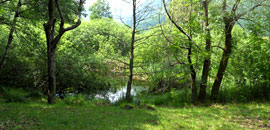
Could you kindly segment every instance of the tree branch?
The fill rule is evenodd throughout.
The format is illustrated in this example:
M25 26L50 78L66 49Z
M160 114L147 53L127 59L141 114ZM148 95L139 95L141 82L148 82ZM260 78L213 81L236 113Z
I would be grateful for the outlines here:
M177 23L173 20L168 11L165 3L165 0L163 0L163 5L166 13L170 21L175 25L178 30L182 33L191 41L193 41L193 38L192 40L191 36L188 35Z
M235 16L236 12L236 11L241 1L242 0L236 0L234 6L233 4L232 12Z
M64 21L65 23L64 18L62 14L61 8L60 8L58 0L55 0L56 5L58 12L60 16L61 21L60 25L60 29L59 32L63 31L64 23Z
M263 4L259 3L261 4L258 4L254 6L248 10L238 15L234 18L234 21L236 21L243 16L254 10L258 7L263 6Z
M201 50L199 46L197 45L196 45L191 36L186 33L182 28L182 27L179 26L173 19L169 13L166 6L165 1L166 0L161 0L163 1L163 5L166 13L170 21L174 24L176 28L188 38L190 42L196 46L199 50Z
M76 23L77 24L72 25L72 26L65 28L64 27L64 32L67 31L74 29L80 25L81 23L81 15L83 3L86 1L84 0L80 0L78 11L77 18L78 16L78 19Z

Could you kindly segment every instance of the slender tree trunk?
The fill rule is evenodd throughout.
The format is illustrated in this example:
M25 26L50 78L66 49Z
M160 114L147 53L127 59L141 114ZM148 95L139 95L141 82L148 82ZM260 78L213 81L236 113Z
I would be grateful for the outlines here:
M211 46L211 35L209 27L209 23L208 10L209 1L207 0L206 0L203 2L204 12L204 19L206 35L206 44L205 49L207 53L207 55L205 59L204 60L202 75L202 79L201 79L199 95L199 100L203 102L204 100L205 102L206 94L207 80L209 73L211 61L211 56L210 52Z
M193 65L191 57L192 53L192 43L190 43L190 46L188 50L188 58L187 56L188 60L190 69L191 73L190 71L191 78L191 82L192 96L192 101L195 102L196 102L197 98L197 94L196 81L196 72Z
M225 46L221 61L220 62L218 72L217 74L212 88L211 97L210 97L212 101L216 101L219 91L220 86L225 72L228 64L229 57L231 53L232 45L232 30L234 26L234 24L233 20L224 19L225 27Z
M191 58L192 52L192 46L193 42L192 44L193 41L191 40L192 38L192 26L190 26L189 29L190 33L189 31L189 35L191 39L189 39L188 57L187 57L188 59L190 71L191 79L191 85L192 97L192 101L194 104L197 100L197 95L196 80L196 71L195 71L193 63ZM189 21L192 21L192 17L193 5L193 1L191 0L191 7Z
M8 58L10 46L12 42L13 38L13 33L14 33L17 20L17 19L19 16L19 9L20 9L22 5L21 0L18 0L17 8L16 9L13 20L9 34L7 45L5 49L4 54L1 60L0 69L0 73L2 69L6 63L6 61Z
M134 54L134 45L135 41L136 27L136 0L133 0L133 25L132 36L131 43L130 54L131 52L129 67L129 78L127 86L126 99L127 101L131 101L131 91L133 76L133 70Z

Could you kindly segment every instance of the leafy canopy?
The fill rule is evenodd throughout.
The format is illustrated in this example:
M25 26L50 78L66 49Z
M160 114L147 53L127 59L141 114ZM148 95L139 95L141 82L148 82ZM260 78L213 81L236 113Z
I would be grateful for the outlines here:
M90 15L90 19L95 19L108 18L112 18L112 13L110 11L110 7L108 2L106 1L108 0L97 0L97 2L92 5L89 9L90 13L91 13Z

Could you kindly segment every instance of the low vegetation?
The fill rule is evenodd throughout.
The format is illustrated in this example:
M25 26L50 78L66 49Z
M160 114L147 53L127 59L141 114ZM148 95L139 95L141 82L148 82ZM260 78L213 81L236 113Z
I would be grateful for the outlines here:
M179 129L244 129L270 129L270 8L270 0L148 0L94 0L88 12L85 5L91 4L90 0L0 0L0 129L99 129L103 130L112 129L164 129L168 130ZM125 5L120 4L115 11L130 12L127 16L116 20L115 12L111 12L110 3L124 1ZM87 12L90 19L86 19ZM122 10L123 6L126 11Z
M98 104L89 102L84 105L67 105L63 103L58 103L54 105L48 105L45 101L33 101L29 103L5 103L1 102L0 109L1 114L0 117L0 129L109 129L150 129L148 130L157 129L188 129L222 129L231 130L236 129L240 130L253 129L255 130L260 129L270 129L270 103L261 104L259 103L239 104L231 104L223 105L215 104L207 106L194 106L190 105L183 107L168 107L154 106L154 110L148 108L143 106L135 106L131 109L128 109L122 106L117 106L99 103Z

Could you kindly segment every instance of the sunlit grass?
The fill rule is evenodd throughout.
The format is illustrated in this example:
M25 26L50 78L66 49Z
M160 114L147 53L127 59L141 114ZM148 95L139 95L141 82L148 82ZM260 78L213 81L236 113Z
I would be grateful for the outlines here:
M130 110L127 110L119 106L101 105L97 105L89 104L82 106L71 105L71 106L60 103L53 105L49 105L44 102L38 101L40 102L22 103L5 103L1 102L0 107L0 129L8 128L9 129L99 129L103 130L110 129L147 129L151 130L153 129L157 130L190 129L224 129L228 130L233 129L241 130L250 129L270 129L270 104L240 104L220 105L202 106L172 107L155 107L157 110L149 110L143 107L136 107Z

